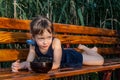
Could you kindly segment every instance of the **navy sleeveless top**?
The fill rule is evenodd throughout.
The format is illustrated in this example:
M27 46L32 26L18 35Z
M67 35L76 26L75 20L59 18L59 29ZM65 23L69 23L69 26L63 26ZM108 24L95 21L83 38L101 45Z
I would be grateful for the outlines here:
M62 47L62 55L60 67L66 67L79 68L82 66L83 58L82 54L73 49L69 48L70 49L63 49ZM53 55L52 42L46 54L42 54L39 49L38 44L37 46L36 41L33 45L35 46L35 51L38 57L46 57L51 58L52 63L53 61ZM27 43L29 44L28 41Z
M47 53L45 54L43 54L41 53L37 44L35 44L35 51L38 57L41 58L50 58L48 59L52 61L49 62L53 62L53 55L52 42L50 46L48 49Z
M53 54L52 43L50 46L46 54L42 54L40 51L38 46L37 45L36 43L35 47L35 51L38 57L51 57L53 60Z

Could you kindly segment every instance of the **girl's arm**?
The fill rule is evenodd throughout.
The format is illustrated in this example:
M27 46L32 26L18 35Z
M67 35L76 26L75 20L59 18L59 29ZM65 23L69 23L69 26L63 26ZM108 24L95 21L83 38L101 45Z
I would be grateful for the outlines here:
M56 69L60 67L61 60L62 54L62 52L61 43L59 39L55 38L53 42L53 49L54 51L53 55L54 53L53 60L53 64L52 69Z
M30 62L32 62L34 60L35 56L35 47L31 45L30 44L29 52L27 58L25 62L20 63L20 69L28 68L26 69L31 70L30 66Z
M26 61L20 63L20 60L18 60L13 63L12 64L11 69L12 67L12 72L18 72L19 69L27 69L31 70L30 66L30 62L33 61L34 57L35 59L35 55L34 46L30 45L28 56Z
M35 47L31 45L30 44L29 52L27 58L26 62L27 61L28 62L32 62L34 60L35 56Z

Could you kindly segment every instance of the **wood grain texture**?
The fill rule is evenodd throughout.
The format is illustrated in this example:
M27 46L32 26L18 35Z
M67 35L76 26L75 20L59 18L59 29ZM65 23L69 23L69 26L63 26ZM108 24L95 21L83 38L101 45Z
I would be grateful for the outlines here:
M28 54L28 49L0 49L0 62L4 62L13 61L20 59L23 60L21 59L26 59Z
M0 31L0 44L10 43L14 43L18 42L21 43L25 43L27 39L30 39L30 34L29 33L19 32L10 32L4 31Z
M117 55L115 54L120 54L120 48L98 48L98 53L102 55L108 55L112 54ZM77 50L77 51L82 53L84 51L77 48L73 48L76 50Z
M113 65L99 66L83 66L82 68L78 69L73 69L71 68L62 70L62 69L51 71L49 73L43 74L31 72L22 71L18 73L11 73L10 71L6 71L5 73L5 71L0 73L0 79L3 80L3 79L10 80L8 79L13 80L19 80L17 79L22 80L44 80L54 78L66 77L64 76L68 77L66 76L73 76L77 75L90 73L95 72L99 72L109 70L115 70L115 68L120 68L120 64L115 64Z
M110 37L96 36L85 36L81 35L83 36L77 35L79 36L75 35L61 35L57 34L59 35L55 35L55 37L59 38L63 44L67 43L72 44L118 44L118 38L114 37Z
M118 36L117 32L114 30L106 29L91 27L85 26L75 25L63 24L57 23L53 23L54 28L55 32L69 33L80 34L96 35L100 35L113 36ZM29 30L30 28L30 24L31 20L22 20L18 19L8 18L0 17L0 28L6 29L10 29L25 30Z
M81 35L83 36L77 35L79 36L75 35L61 35L57 34L53 36L56 37L60 39L63 45L64 44L68 43L71 44L118 44L118 39L115 37L110 37L96 36L87 36ZM14 32L0 31L0 42L1 44L10 43L25 43L27 39L31 39L31 37L29 33L19 32Z
M54 28L55 32L68 33L80 34L91 35L99 35L104 36L102 35L109 36L118 36L117 31L109 29L99 28L86 26L74 25L64 24L54 23Z
M30 27L29 27L31 20L23 20L10 18L0 17L0 28L3 29L1 28L6 29L11 29L24 30L29 30Z
M28 49L0 49L0 62L14 61L18 59L22 59L20 60L25 59L26 59L28 54L29 49L28 51ZM116 54L120 54L120 48L98 48L98 53L102 55ZM73 48L76 50L81 53L84 51L77 48Z

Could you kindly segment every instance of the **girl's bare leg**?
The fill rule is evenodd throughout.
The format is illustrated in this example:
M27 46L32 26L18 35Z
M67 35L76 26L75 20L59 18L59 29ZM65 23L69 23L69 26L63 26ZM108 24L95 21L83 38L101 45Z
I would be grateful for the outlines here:
M78 47L79 49L83 49L85 51L82 53L83 57L83 64L86 65L103 65L104 61L104 59L101 55L97 53L97 47L89 48L84 45L81 45L81 43Z

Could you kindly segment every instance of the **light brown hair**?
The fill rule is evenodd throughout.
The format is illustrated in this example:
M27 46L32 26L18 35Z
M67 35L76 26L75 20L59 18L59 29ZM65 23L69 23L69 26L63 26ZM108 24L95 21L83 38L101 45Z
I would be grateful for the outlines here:
M53 24L52 23L48 18L42 16L38 16L34 18L30 24L30 31L33 37L36 37L34 36L38 34L42 35L45 29L50 33L53 33L54 32L53 28Z

